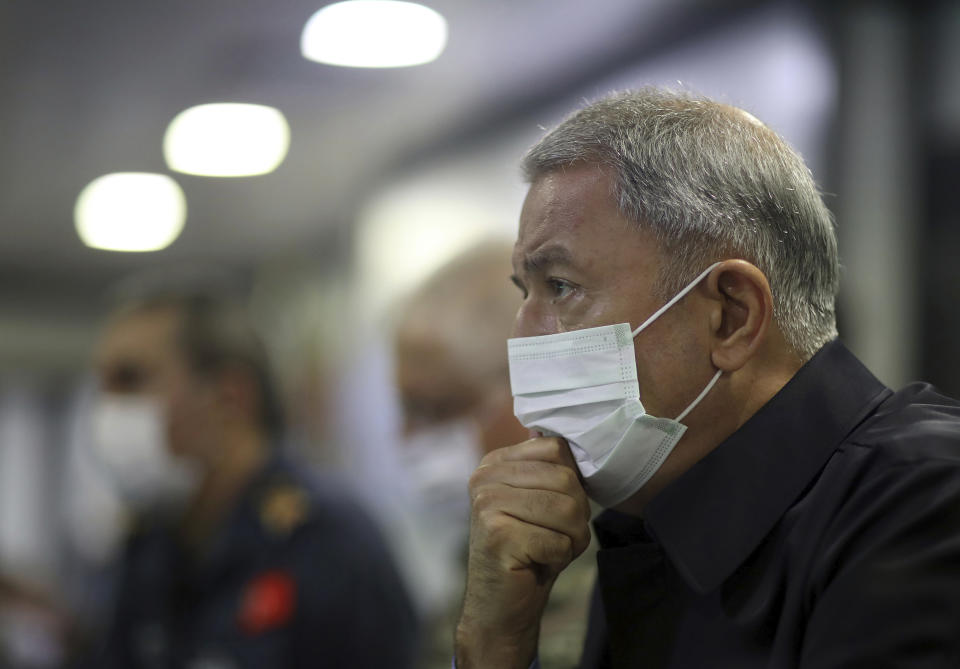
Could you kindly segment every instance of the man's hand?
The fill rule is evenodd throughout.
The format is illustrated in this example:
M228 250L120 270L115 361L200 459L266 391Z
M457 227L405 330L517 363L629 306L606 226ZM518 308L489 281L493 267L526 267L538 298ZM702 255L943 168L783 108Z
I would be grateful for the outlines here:
M540 619L556 576L589 545L590 508L567 444L563 439L541 437L491 452L485 456L469 481L472 506L467 584L464 604L456 634L457 669L527 669L536 654Z

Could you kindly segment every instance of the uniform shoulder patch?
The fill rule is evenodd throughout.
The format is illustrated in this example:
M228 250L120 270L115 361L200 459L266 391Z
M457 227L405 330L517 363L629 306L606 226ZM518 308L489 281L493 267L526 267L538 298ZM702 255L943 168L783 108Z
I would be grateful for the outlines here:
M310 508L310 499L308 493L300 486L293 483L284 481L270 484L264 490L260 498L258 510L260 521L264 528L271 534L278 536L285 536L291 533L305 522L309 514Z

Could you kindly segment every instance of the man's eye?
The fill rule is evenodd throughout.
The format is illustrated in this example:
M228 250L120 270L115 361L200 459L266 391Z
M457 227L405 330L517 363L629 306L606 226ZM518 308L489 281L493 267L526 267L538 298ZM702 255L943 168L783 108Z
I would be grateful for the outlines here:
M147 375L145 369L134 364L122 363L111 369L104 375L106 384L112 392L127 392L131 393L141 391L147 383Z
M554 299L562 299L568 296L573 289L573 285L561 279L551 278L547 282L553 294Z
M526 299L529 293L516 275L510 277L512 283L519 289L521 293L523 298Z

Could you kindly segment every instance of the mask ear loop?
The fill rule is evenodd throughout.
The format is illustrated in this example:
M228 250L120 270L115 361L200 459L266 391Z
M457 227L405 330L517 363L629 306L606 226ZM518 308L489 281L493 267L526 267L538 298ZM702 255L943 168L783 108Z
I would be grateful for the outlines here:
M680 422L695 408L714 386L722 374L722 370L718 369L717 371L710 381L697 397L693 401L675 420L676 422Z
M680 300L695 287L715 268L723 261L719 261L712 264L708 267L699 275L665 304L656 311L631 333L634 338L666 311ZM693 401L674 421L678 422L682 421L701 401L714 386L722 374L722 370L718 370L702 391Z
M636 337L639 333L647 327L666 311L680 300L688 293L704 278L716 267L723 261L718 261L707 268L684 288L665 304L661 307L632 332L632 337Z

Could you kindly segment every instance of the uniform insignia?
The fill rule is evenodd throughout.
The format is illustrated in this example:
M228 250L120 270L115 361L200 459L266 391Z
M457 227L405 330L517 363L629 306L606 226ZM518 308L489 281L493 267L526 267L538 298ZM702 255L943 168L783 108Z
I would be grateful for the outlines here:
M262 497L259 509L259 514L262 525L271 533L277 535L287 535L302 524L308 515L309 507L309 500L307 494L299 487L289 484L278 484L268 489Z
M272 570L261 573L248 583L242 597L238 614L238 623L242 631L250 635L256 635L287 624L292 618L295 606L296 592L294 580L288 572L281 570Z

